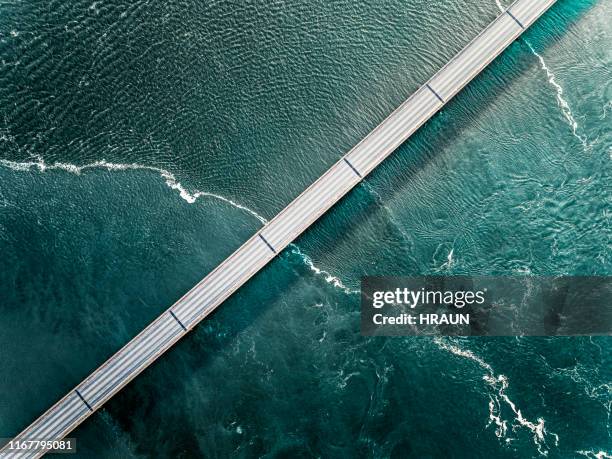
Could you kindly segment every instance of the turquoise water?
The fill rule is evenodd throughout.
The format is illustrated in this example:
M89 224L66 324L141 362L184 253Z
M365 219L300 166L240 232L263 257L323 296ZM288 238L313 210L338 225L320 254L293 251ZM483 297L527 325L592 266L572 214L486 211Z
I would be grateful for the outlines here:
M611 455L612 363L609 338L474 339L366 338L359 336L359 278L367 274L612 274L612 104L611 2L561 0L533 28L334 209L163 358L75 431L80 457L297 457L606 457ZM0 309L0 436L12 436L65 393L222 260L368 132L498 13L496 2L402 2L391 0L373 6L364 2L227 3L169 2L0 2Z

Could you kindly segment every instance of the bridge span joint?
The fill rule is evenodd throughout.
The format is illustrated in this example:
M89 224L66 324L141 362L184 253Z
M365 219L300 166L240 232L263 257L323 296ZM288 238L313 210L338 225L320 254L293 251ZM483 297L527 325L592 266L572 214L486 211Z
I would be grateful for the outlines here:
M185 326L178 318L174 313L172 310L168 310L168 311L170 314L176 321L186 333L187 329Z
M87 407L92 413L94 411L90 404L88 403L79 391L78 389L74 389L76 394Z
M264 237L260 232L259 235L259 236L263 242L267 245L270 250L275 254L277 253L275 249L273 247Z
M361 180L363 177L361 173L350 163L346 157L343 158L343 159L346 163Z
M430 83L426 83L427 88L431 91L442 104L444 104L446 103L442 97L428 84Z
M520 29L525 29L525 28L521 22L508 10L506 10L506 13L522 28Z

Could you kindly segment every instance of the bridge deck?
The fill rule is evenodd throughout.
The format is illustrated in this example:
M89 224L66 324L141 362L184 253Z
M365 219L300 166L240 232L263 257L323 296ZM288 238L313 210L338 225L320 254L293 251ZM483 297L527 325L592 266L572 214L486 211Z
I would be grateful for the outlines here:
M64 437L202 320L305 230L358 183L470 81L543 13L553 4L556 0L518 0L499 16L458 54L378 126L290 204L179 300L76 387L17 436L17 440L38 439L58 439ZM5 448L0 453L1 457L36 457L42 455L42 451L12 452Z

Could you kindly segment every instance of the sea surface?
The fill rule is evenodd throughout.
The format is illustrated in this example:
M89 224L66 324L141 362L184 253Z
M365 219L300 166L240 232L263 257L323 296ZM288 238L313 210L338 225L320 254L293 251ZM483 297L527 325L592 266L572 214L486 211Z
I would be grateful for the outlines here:
M605 337L551 338L366 338L359 334L359 280L364 275L468 274L538 274L612 275L612 1L561 0L532 28L349 195L204 322L74 432L79 458L305 457L612 458L612 340ZM241 244L357 142L500 13L496 1L356 0L249 1L141 0L0 0L0 437L12 437L105 360Z

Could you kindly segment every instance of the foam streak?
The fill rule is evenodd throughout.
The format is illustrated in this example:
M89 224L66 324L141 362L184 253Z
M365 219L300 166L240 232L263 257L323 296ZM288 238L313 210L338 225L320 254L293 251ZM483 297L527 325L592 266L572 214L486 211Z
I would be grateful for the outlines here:
M610 454L604 451L600 451L596 452L592 451L580 450L581 451L577 451L577 453L585 457L592 459L612 459L612 454Z
M577 122L567 101L564 97L564 92L563 88L556 80L555 74L552 71L547 65L542 55L537 52L529 41L524 38L522 38L532 53L538 60L542 69L546 74L549 83L555 90L557 103L566 121L572 130L572 134L580 141L586 151L591 148L585 136L578 134L579 127ZM502 13L506 9L499 0L496 0L496 4Z
M169 188L179 192L180 197L190 204L195 203L198 198L203 197L212 198L224 202L249 214L258 220L261 224L266 224L268 220L257 212L228 198L214 193L196 190L191 192L179 182L174 174L166 169L133 163L114 163L103 160L83 165L77 165L58 162L48 164L38 155L34 161L17 162L4 159L0 159L0 165L15 171L25 171L37 170L41 172L59 170L79 175L84 171L94 169L104 169L110 171L143 170L157 173L162 177ZM350 289L337 277L315 265L310 257L303 253L296 244L290 244L293 253L299 256L303 263L317 275L323 276L326 282L348 294L359 294L359 291Z
M563 96L564 92L562 86L555 80L555 75L547 65L544 59L527 40L524 40L531 51L538 59L542 70L546 73L549 82L555 90L556 94L557 103L563 114L568 124L572 128L572 133L581 143L586 151L590 146L585 136L578 134L578 124L567 101Z
M296 244L292 243L290 246L293 253L299 256L302 260L315 274L323 276L326 282L343 291L348 295L359 294L361 293L360 290L355 290L348 287L337 277L324 270L319 268L314 264L312 260L308 255L304 254Z
M560 438L554 433L546 431L544 418L538 418L536 422L530 421L523 416L521 411L509 397L506 392L509 386L508 378L502 374L497 375L491 365L470 350L466 350L437 337L434 341L439 348L460 357L466 358L475 362L486 372L482 379L496 391L489 398L489 420L487 427L493 424L496 426L495 433L498 438L505 438L507 443L513 439L507 437L508 429L508 422L502 418L502 406L511 411L514 418L511 426L513 432L522 427L532 432L534 443L539 453L543 456L547 456L549 449L546 440L549 434L553 439L556 447Z

